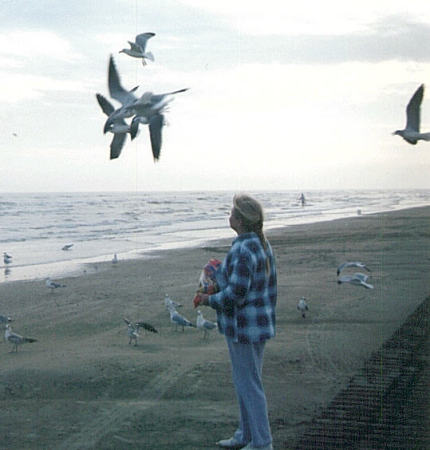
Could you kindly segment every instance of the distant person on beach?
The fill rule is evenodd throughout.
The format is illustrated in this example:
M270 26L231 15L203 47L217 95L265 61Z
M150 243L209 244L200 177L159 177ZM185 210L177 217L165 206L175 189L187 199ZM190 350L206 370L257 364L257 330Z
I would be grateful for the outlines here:
M302 206L305 206L306 201L305 198L304 193L300 193L302 194L299 197L299 201L300 201Z
M275 336L275 309L277 297L277 275L273 251L263 232L263 209L258 201L246 194L234 195L229 222L231 227L237 234L227 255L216 273L218 292L212 295L200 294L200 300L195 306L201 304L209 306L216 310L219 330L225 336L231 360L232 376L240 409L239 426L232 438L222 440L217 443L220 448L235 448L272 450L272 439L267 409L267 404L262 382L263 355L266 341Z

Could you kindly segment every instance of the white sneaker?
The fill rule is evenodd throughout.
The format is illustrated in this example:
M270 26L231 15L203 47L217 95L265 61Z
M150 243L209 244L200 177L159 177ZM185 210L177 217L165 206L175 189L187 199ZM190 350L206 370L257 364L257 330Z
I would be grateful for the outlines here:
M219 447L229 449L242 449L246 444L241 443L238 441L233 437L232 438L221 440L216 443Z

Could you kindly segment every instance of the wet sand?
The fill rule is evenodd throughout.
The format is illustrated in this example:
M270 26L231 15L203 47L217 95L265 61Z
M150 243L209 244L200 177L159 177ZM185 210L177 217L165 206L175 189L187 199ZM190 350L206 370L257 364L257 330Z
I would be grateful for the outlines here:
M197 329L174 331L163 302L165 292L184 305L180 312L195 322L196 313L191 304L201 267L212 257L223 258L232 240L223 240L202 248L166 251L151 259L123 261L116 265L107 264L96 272L60 280L68 286L50 293L42 281L11 282L0 285L0 314L12 315L14 331L36 338L38 342L22 345L17 354L9 353L11 345L1 342L0 397L3 409L0 424L0 448L69 449L80 448L210 449L216 440L231 436L237 423L237 408L224 338L215 331L205 342ZM264 378L275 448L291 448L312 420L346 384L363 363L403 322L430 293L430 207L426 207L272 230L268 235L277 257L279 286L277 336L266 346ZM345 260L362 260L371 270L372 290L336 282L336 266ZM129 345L123 317L150 322L160 332L155 335L141 331L137 347ZM300 296L307 297L310 310L305 320L295 308ZM214 311L203 307L205 318L215 319Z

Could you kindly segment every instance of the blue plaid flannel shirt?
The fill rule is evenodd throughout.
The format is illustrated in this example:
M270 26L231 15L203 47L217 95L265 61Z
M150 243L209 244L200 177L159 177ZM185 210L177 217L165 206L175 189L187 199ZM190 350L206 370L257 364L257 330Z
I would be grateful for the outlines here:
M265 251L256 233L251 232L238 235L235 239L227 255L216 274L216 280L220 291L210 296L209 301L210 306L216 310L218 326L220 332L235 342L242 343L248 343L261 342L275 336L275 324L276 320L275 309L277 298L277 279L275 259L269 241ZM269 258L270 270L266 275L266 257Z

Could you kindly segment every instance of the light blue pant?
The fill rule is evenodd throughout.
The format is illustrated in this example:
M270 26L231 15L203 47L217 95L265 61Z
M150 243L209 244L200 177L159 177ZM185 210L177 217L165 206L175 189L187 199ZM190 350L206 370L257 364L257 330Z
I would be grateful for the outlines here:
M262 377L263 355L265 342L261 343L247 344L234 343L231 339L226 338L232 366L232 375L239 404L240 416L239 428L235 432L234 436L237 441L246 444L250 443L254 447L262 447L268 445L272 442L272 438L269 424L266 399L262 382Z

